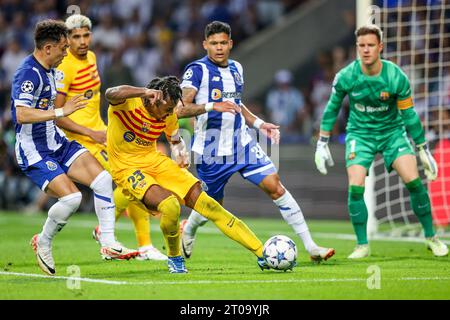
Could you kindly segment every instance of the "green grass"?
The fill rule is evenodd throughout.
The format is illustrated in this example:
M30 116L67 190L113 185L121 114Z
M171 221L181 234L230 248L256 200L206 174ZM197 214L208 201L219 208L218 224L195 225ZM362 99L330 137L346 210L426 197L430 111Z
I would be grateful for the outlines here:
M42 273L36 263L34 254L28 243L33 234L39 232L45 219L45 215L27 216L15 213L0 213L0 299L160 299L177 300L256 299L269 300L314 299L450 299L450 265L448 257L436 258L420 243L389 241L371 241L372 256L362 261L350 261L345 258L354 247L354 240L336 239L336 233L352 234L351 224L343 221L309 221L309 226L317 243L323 246L333 246L337 254L330 260L319 265L311 264L300 240L282 220L256 219L244 219L262 241L276 234L285 234L296 241L299 251L298 265L293 272L260 271L252 254L217 231L213 224L209 223L199 232L193 257L187 261L188 274L170 275L165 262L147 261L101 261L99 254L99 246L91 239L91 232L96 223L95 215L78 214L73 216L65 228L55 239L53 252L56 263L57 276L68 277L68 266L75 265L80 268L82 278L107 280L115 283L80 282L81 289L69 289L67 278L41 277ZM117 236L126 246L133 247L135 243L131 222L124 218L117 225ZM368 273L368 268L375 265L380 269L380 289L368 289L367 282L372 273ZM161 249L163 241L157 220L153 220L152 237L155 245ZM28 274L40 275L33 278Z

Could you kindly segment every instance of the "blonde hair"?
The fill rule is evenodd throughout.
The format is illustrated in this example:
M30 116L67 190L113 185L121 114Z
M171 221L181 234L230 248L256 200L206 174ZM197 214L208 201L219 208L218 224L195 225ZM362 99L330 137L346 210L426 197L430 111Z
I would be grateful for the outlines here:
M83 15L79 14L75 14L70 16L66 19L65 23L70 32L71 31L76 28L82 28L86 27L90 30L92 29L92 25L91 20L87 17Z

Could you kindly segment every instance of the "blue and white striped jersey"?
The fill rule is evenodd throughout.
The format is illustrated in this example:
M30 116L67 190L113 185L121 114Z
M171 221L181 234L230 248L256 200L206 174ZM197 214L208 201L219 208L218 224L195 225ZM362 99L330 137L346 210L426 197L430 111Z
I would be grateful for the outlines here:
M56 71L46 69L35 59L33 55L29 55L22 63L17 70L13 78L11 94L11 111L16 133L16 143L15 148L18 164L23 167L27 167L43 159L44 156L50 154L59 149L66 138L64 134L55 124L54 120L30 124L19 124L16 120L16 107L20 106L37 109L44 110L54 109L54 101L56 97L56 89L54 76Z
M193 102L197 104L204 104L210 102L232 101L239 105L241 100L244 82L243 73L243 68L239 62L229 59L227 67L221 67L215 64L206 56L201 59L195 61L186 66L181 85L182 88L193 88L198 91ZM249 143L252 139L248 132L248 128L242 114L222 113L214 110L196 117L196 123L194 133L194 141L192 147L192 151L202 155L213 156L229 156L235 154Z

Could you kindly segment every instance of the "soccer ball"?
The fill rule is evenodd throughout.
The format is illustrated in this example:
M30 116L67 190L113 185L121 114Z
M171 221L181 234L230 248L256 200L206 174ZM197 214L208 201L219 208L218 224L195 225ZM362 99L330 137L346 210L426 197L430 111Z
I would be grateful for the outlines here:
M288 237L283 235L277 235L268 239L264 245L263 250L263 256L268 265L272 268L278 270L291 270L296 265L297 253L297 249L296 245L294 241Z

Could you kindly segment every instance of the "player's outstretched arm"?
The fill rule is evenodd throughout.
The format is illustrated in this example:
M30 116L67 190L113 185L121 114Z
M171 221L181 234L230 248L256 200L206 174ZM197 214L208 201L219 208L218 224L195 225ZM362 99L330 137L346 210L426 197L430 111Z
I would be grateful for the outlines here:
M280 135L279 126L268 122L264 121L255 115L242 103L241 104L242 113L248 126L252 126L271 139L272 143L278 144L280 139Z
M241 112L241 108L236 104L230 101L216 102L211 102L204 104L198 104L194 103L195 95L196 97L197 90L190 88L182 88L182 99L184 105L180 104L176 107L175 111L178 118L187 118L203 114L209 112L213 110L219 112L230 112L234 114Z
M57 126L65 130L73 132L90 138L97 143L106 144L106 131L97 131L81 125L75 122L67 117L63 117L56 120ZM66 96L62 94L58 94L55 101L55 108L60 108L64 106L66 100Z
M65 103L63 107L58 109L50 110L41 110L19 105L16 108L16 119L19 124L26 124L42 122L53 120L69 115L76 111L85 107L87 103L86 99L81 94L76 96L75 96Z
M122 104L126 100L130 98L135 98L139 97L149 99L151 104L155 103L157 101L165 102L163 99L163 94L161 90L150 89L143 87L137 87L126 85L119 86L113 87L107 89L105 94L106 98L111 105L115 105Z

